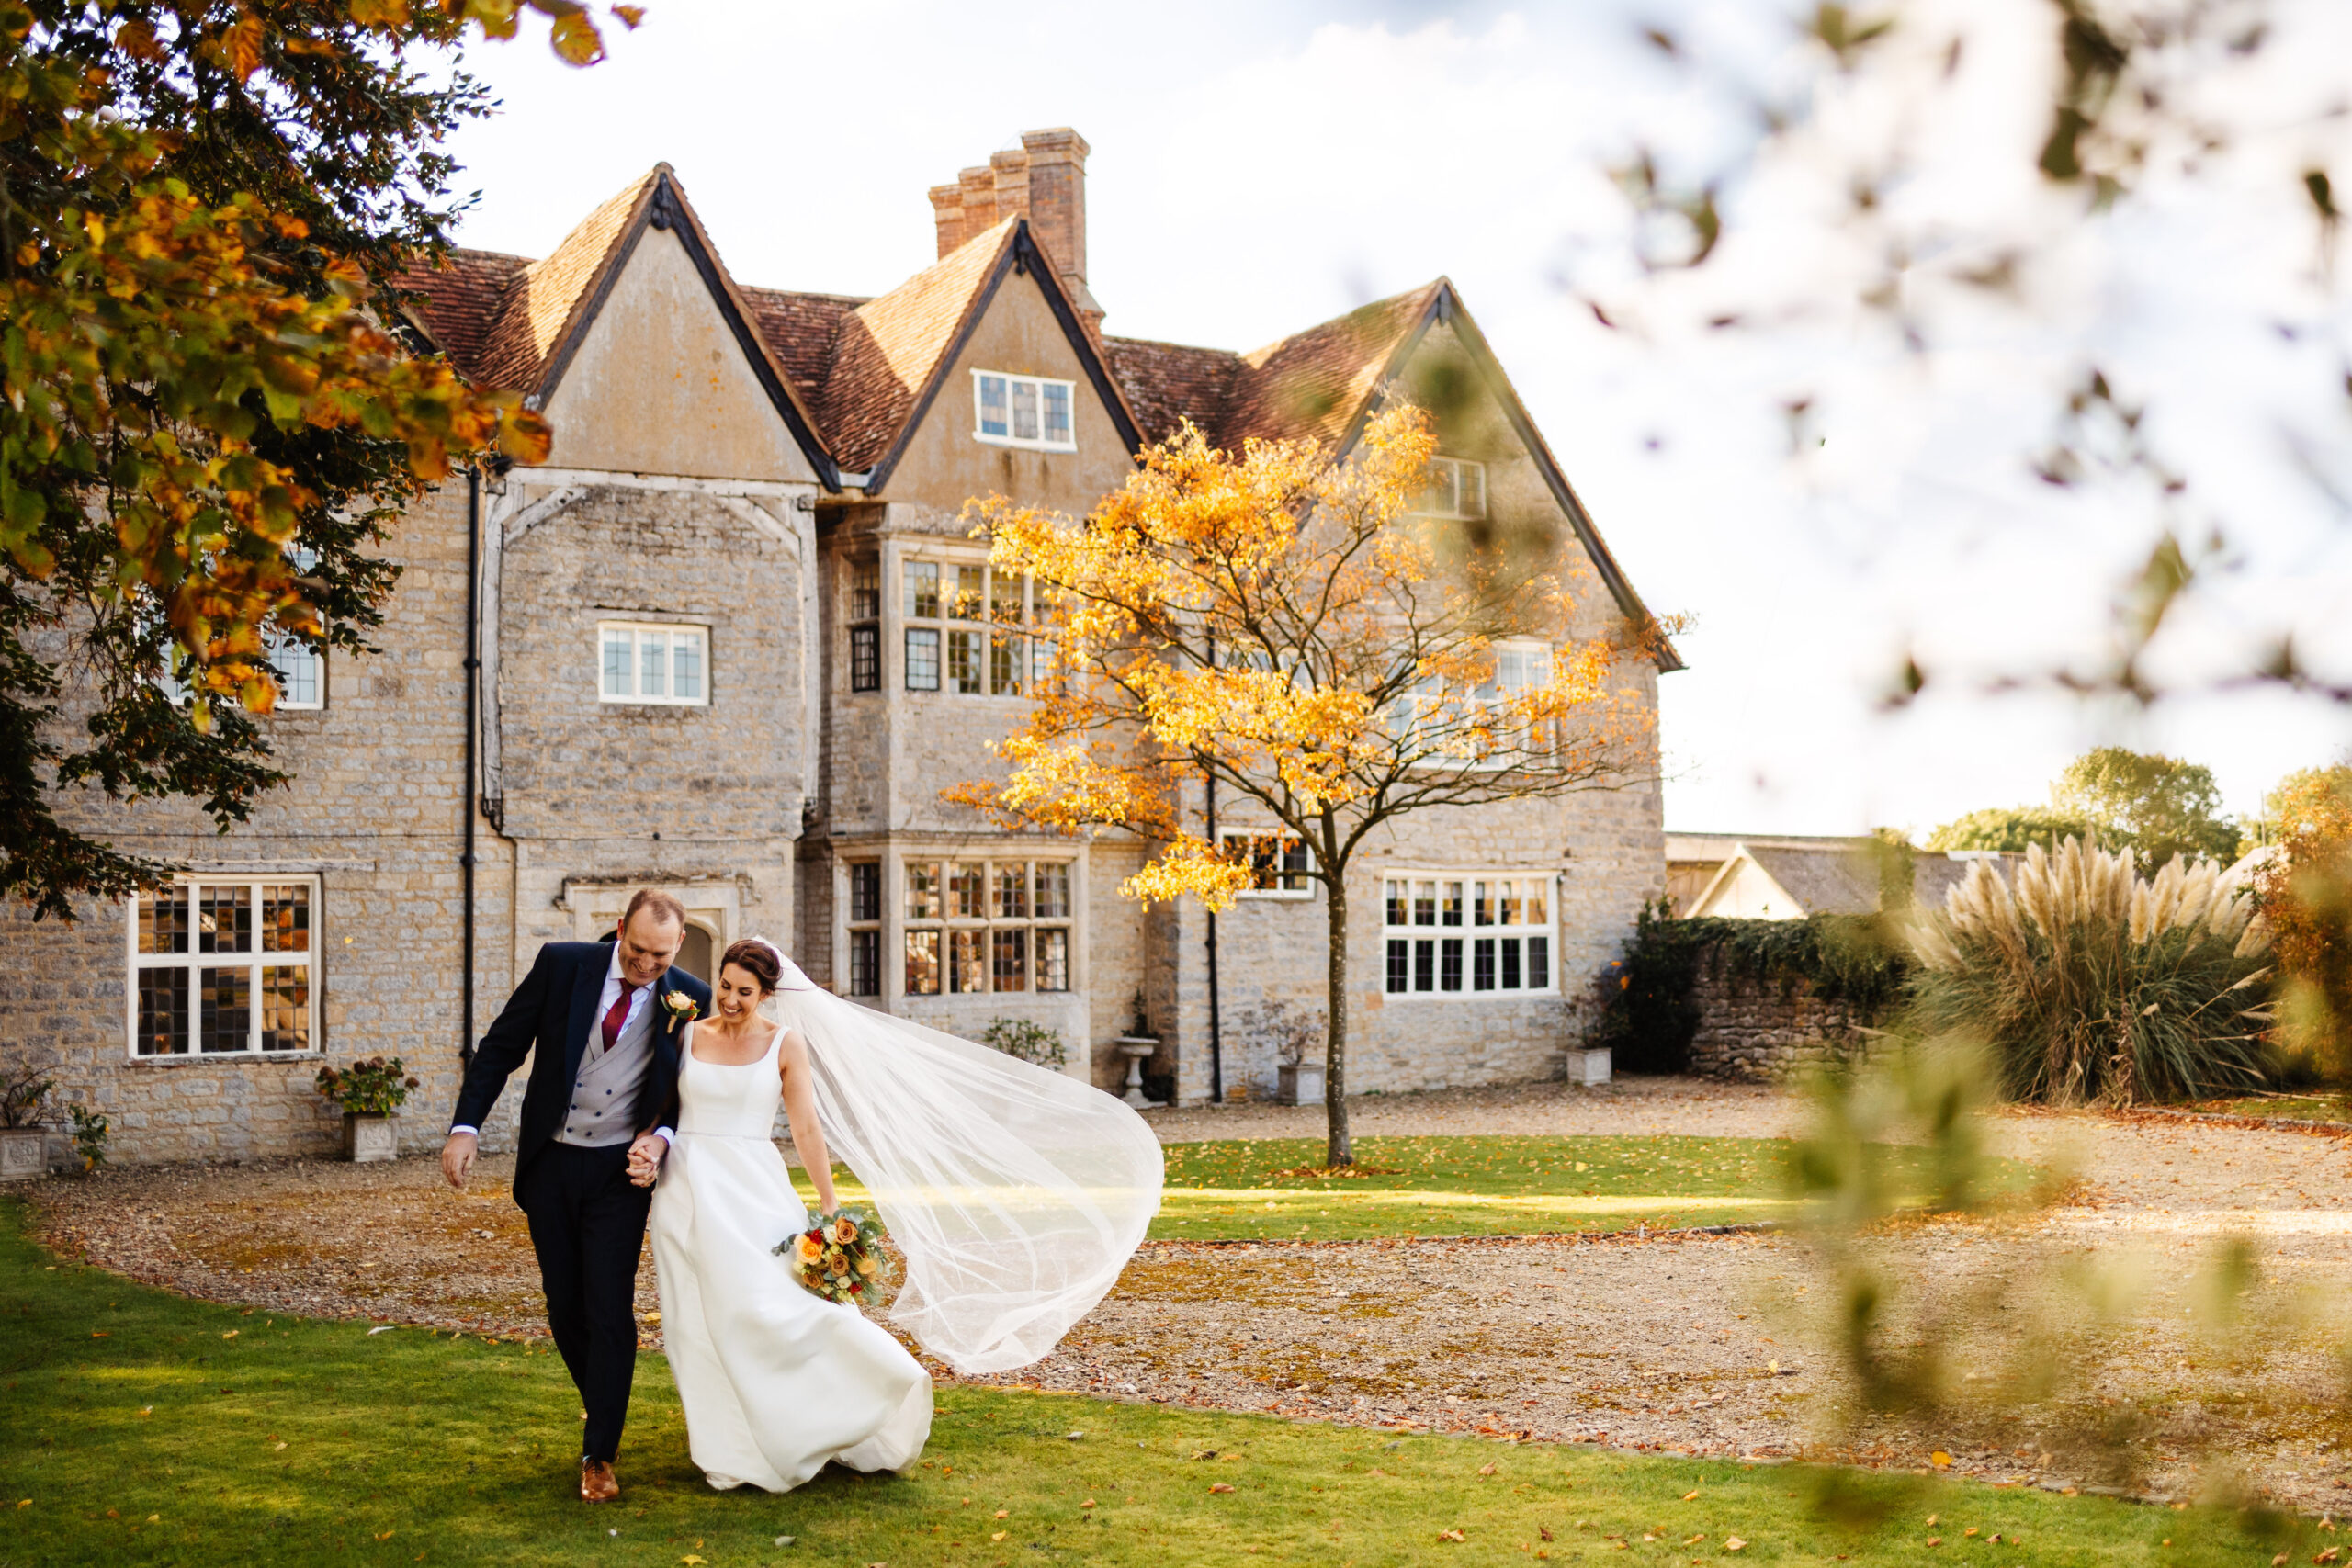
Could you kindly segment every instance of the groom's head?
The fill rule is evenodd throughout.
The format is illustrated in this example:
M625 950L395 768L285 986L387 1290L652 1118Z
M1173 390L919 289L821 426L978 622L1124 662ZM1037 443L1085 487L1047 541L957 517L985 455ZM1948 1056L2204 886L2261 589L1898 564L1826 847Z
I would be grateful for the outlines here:
M685 911L677 899L667 893L641 888L632 897L618 925L617 948L623 976L630 985L641 987L654 983L673 963L683 944Z

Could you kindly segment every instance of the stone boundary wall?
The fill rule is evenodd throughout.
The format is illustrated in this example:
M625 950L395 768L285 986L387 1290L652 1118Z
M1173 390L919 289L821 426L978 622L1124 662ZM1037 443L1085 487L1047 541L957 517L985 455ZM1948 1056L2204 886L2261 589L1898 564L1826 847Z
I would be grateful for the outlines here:
M1776 1079L1817 1065L1849 1062L1861 1054L1869 1038L1861 1030L1876 1025L1874 1011L1845 1000L1819 998L1809 980L1757 979L1748 975L1726 973L1717 958L1702 956L1690 994L1701 1015L1689 1052L1689 1071L1699 1077L1750 1081Z

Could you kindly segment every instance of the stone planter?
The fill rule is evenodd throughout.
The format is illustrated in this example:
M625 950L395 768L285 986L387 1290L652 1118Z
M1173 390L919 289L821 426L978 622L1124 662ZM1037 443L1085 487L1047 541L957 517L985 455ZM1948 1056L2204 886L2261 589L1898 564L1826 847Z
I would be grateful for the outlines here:
M1565 1080L1569 1084L1583 1087L1595 1087L1611 1082L1612 1070L1612 1050L1604 1048L1569 1050L1566 1055Z
M40 1179L48 1173L45 1151L46 1134L44 1128L0 1129L0 1182Z
M394 1119L390 1116L345 1112L343 1118L343 1149L346 1158L356 1163L389 1161L397 1158L397 1137Z
M1302 1062L1295 1064L1283 1064L1278 1068L1277 1102L1293 1106L1319 1105L1325 1102L1325 1064L1320 1062Z

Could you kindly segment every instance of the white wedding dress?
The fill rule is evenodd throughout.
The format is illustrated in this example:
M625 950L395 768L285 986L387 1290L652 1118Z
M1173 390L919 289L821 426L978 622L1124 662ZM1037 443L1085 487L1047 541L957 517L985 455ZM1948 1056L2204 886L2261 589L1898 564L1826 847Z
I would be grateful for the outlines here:
M677 1135L652 1198L650 1223L668 1358L684 1410L693 1461L721 1490L747 1483L777 1493L803 1484L831 1460L861 1471L898 1471L912 1463L927 1441L933 1413L932 1380L893 1336L854 1307L826 1302L797 1284L790 1260L772 1249L811 1223L771 1134L782 1098L776 1056L786 1030L780 1027L759 1062L735 1066L696 1059L690 1025L681 1050Z

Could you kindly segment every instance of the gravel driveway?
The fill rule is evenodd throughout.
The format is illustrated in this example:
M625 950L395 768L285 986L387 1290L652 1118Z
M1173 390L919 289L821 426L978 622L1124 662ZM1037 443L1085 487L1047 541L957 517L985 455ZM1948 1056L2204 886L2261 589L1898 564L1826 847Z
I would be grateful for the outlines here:
M1825 1445L1824 1406L1847 1392L1807 1333L1808 1309L1827 1293L1809 1248L1792 1238L1752 1234L1299 1244L1149 1244L1109 1299L1046 1360L1000 1382L1420 1429L1513 1434L1702 1454L1824 1457L1919 1469L1940 1449L1959 1473L2058 1486L2112 1479L2145 1495L2190 1496L2199 1484L2199 1450L2231 1452L2245 1482L2301 1508L2352 1506L2352 1441L2332 1345L2349 1342L2329 1313L2352 1283L2352 1163L2344 1139L2143 1116L2007 1112L1991 1119L1998 1151L2069 1170L2079 1178L2065 1204L2026 1219L1914 1225L1877 1244L1895 1277L1956 1306L1950 1321L1918 1326L1980 1379L1999 1379L1998 1355L2045 1308L2059 1318L2052 1357L2079 1375L2063 1412L2079 1425L2154 1405L2151 1466L2138 1476L2101 1476L2071 1457L2063 1426L1955 1415L1935 1429L1878 1420L1860 1442ZM521 1216L505 1196L508 1162L487 1159L466 1195L448 1191L429 1157L370 1167L304 1162L123 1171L41 1188L41 1223L53 1246L119 1271L199 1296L324 1315L351 1314L507 1336L541 1334L536 1276ZM1802 1102L1769 1089L1668 1080L1630 1080L1596 1092L1551 1085L1359 1100L1357 1134L1594 1134L1784 1136L1803 1122ZM2199 1262L2230 1236L2255 1238L2263 1260L2253 1334L2233 1343L2206 1332L2190 1280ZM1153 1114L1162 1140L1320 1135L1317 1111L1253 1105ZM2102 1325L2081 1316L2040 1272L2081 1263L2129 1269L2129 1316ZM639 1300L650 1336L658 1331L650 1267Z

